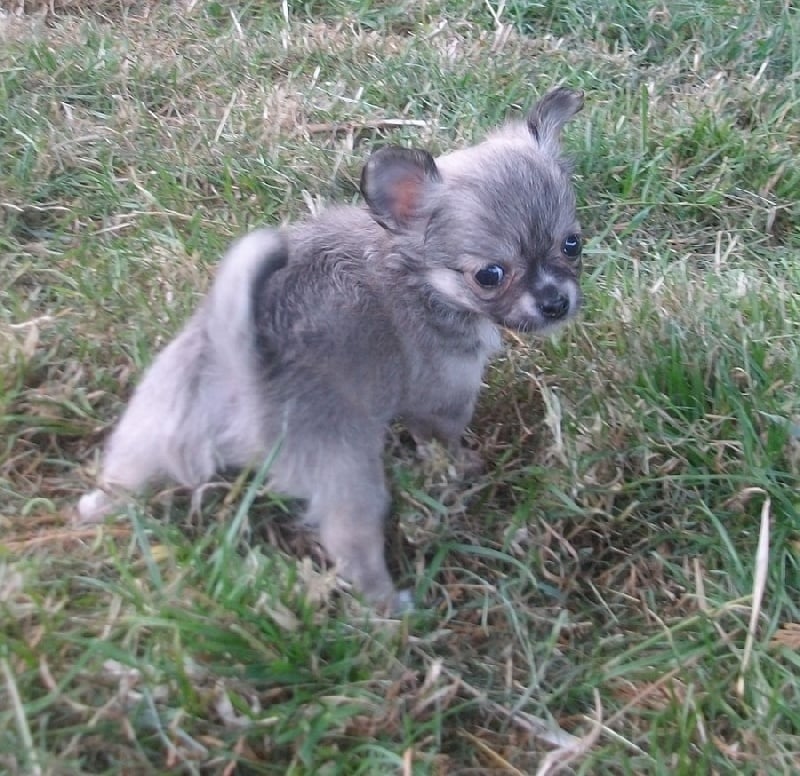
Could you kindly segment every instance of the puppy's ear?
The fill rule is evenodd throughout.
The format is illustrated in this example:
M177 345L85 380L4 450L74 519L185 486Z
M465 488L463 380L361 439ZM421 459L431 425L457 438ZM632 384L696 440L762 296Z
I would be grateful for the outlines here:
M546 93L542 99L534 105L527 119L528 127L536 140L542 148L555 157L560 151L560 138L562 126L581 110L584 104L584 92L560 87Z
M375 219L383 226L391 231L397 231L408 227L420 210L426 193L441 180L434 158L425 150L388 146L374 151L361 173L360 189Z

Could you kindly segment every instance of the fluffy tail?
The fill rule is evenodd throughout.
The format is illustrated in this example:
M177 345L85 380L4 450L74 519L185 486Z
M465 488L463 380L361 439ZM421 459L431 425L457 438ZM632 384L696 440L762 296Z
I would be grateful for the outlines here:
M249 345L254 339L254 285L264 281L272 273L285 266L288 260L288 247L285 235L276 230L264 228L253 231L235 242L222 259L210 291L206 319L208 335L217 354L237 367L241 358L248 359L251 353Z

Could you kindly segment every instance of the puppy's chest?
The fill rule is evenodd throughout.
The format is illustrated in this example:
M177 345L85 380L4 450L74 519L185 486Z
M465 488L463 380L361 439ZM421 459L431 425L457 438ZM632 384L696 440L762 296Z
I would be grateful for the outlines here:
M471 357L445 356L431 374L434 389L446 394L459 393L463 391L477 390L480 383L487 358L483 352Z
M500 349L501 339L497 328L487 322L478 329L476 338L470 341L470 347L454 348L441 344L421 348L415 355L408 395L412 408L415 402L422 404L438 404L449 397L469 397L478 391L487 361Z

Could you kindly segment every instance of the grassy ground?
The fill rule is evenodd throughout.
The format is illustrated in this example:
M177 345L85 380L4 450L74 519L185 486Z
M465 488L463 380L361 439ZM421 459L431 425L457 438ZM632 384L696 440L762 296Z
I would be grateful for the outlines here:
M793 2L602 0L367 2L38 2L3 0L0 35L0 771L23 774L138 773L445 774L786 774L800 772L800 102L800 16ZM202 517L191 516L184 500L156 498L101 529L72 530L69 509L92 481L96 450L142 370L202 295L222 247L249 226L298 217L322 200L351 198L368 146L386 139L440 151L467 142L559 81L587 90L587 106L564 138L576 161L581 216L589 241L584 317L556 340L532 344L510 337L508 353L494 365L472 430L490 464L490 474L464 488L417 462L399 442L387 459L396 494L390 553L395 574L430 605L406 622L377 622L335 583L312 542L251 479L223 484L207 493Z

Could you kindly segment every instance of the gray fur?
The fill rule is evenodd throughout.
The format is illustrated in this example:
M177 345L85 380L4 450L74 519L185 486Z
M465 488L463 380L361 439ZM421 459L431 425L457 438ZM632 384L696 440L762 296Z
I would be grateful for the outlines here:
M108 443L99 489L85 495L78 506L81 521L99 520L128 495L170 480L195 489L221 469L260 464L280 440L280 450L270 472L271 488L308 501L307 520L318 526L322 543L341 571L375 603L399 602L383 557L383 522L390 503L382 465L385 430L392 420L402 419L419 442L436 436L462 457L461 437L472 416L486 362L500 347L498 325L536 333L549 332L577 313L581 299L577 281L581 263L562 252L566 236L579 233L573 193L558 144L561 126L582 106L581 93L556 88L534 107L527 121L507 125L476 146L434 160L424 152L389 148L374 153L365 168L361 186L369 207L332 207L316 218L279 230L259 229L235 243L223 259L209 295L175 340L154 360ZM476 279L492 263L504 268L503 286L488 288Z

